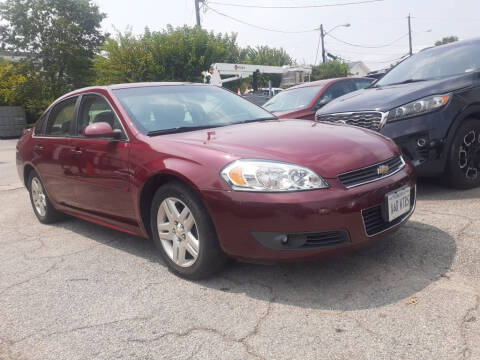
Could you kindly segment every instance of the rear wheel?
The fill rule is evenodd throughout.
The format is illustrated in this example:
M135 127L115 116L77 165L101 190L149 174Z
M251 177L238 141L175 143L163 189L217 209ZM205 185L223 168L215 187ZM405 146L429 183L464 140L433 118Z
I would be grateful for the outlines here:
M193 190L182 184L174 182L160 187L155 194L151 209L151 227L154 241L166 263L173 272L185 278L198 279L206 277L220 270L226 262L226 258L219 245L213 224L205 208Z
M461 189L467 189L480 186L480 120L472 119L467 121L458 129L452 144L447 169L447 173L449 184L453 187Z
M53 206L50 201L43 185L38 175L35 171L32 171L29 176L28 185L30 196L31 203L35 214L40 222L45 224L52 223L59 220L62 216L62 214L56 210Z

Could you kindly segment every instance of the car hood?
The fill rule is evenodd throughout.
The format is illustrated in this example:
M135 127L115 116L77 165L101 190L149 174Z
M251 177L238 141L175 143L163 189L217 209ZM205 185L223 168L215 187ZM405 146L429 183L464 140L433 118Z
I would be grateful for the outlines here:
M276 116L280 118L296 118L296 115L303 113L307 108L302 108L300 109L291 110L283 111L272 111L272 113Z
M374 110L379 111L388 111L394 108L427 96L446 93L473 85L472 84L474 74L463 75L459 76L404 84L393 85L375 88L367 88L347 94L330 102L318 111L317 115L341 112L362 111Z
M163 136L153 137L152 142L167 140L178 149L179 142L185 146L196 146L195 150L189 149L191 160L195 161L202 156L206 150L213 150L229 155L223 157L229 162L239 158L266 159L293 163L310 168L324 178L333 178L344 172L368 166L383 161L399 153L397 146L390 140L377 133L368 130L336 124L326 124L303 120L282 119L278 120L235 125Z

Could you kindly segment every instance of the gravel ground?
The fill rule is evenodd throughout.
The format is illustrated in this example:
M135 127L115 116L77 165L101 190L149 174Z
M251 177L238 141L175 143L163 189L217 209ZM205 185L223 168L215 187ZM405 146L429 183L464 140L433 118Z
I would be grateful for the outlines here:
M71 218L55 225L42 225L35 218L25 189L19 187L14 164L15 140L0 140L0 303L0 359L254 359L480 359L480 189L460 192L452 191L431 183L419 183L417 210L409 222L397 233L367 249L346 257L314 263L268 266L234 263L217 277L205 281L193 282L182 280L171 274L156 254L152 242Z

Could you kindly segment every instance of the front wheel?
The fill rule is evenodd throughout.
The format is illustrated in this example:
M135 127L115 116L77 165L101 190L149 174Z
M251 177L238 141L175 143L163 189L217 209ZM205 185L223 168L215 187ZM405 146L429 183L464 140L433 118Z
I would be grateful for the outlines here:
M467 189L480 186L480 120L472 119L461 125L457 131L451 147L448 161L447 172L448 181L451 186L460 189Z
M194 279L204 278L220 270L226 262L226 258L219 245L215 229L207 211L193 190L182 184L174 182L160 187L155 194L151 209L151 228L154 241L162 256L170 269L175 273L185 278Z

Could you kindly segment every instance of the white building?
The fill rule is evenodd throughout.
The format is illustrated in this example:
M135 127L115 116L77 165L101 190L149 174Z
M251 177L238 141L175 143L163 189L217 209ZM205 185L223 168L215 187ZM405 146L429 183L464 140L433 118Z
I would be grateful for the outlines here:
M349 70L351 76L357 76L362 77L367 76L367 75L370 71L370 69L361 61L357 61L353 62L348 62Z

